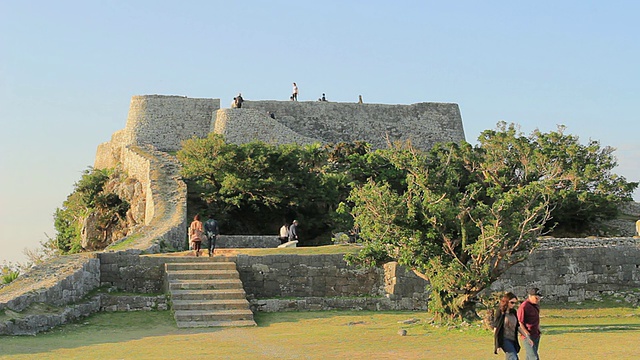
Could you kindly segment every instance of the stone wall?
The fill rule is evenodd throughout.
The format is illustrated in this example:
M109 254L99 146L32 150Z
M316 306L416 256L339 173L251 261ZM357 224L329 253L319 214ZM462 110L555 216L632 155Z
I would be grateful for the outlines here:
M281 242L276 235L265 235L267 236L259 235L218 235L216 242L216 248L275 248L279 246ZM203 247L206 247L206 241Z
M248 110L257 110L259 114L275 113L276 121L297 133L325 143L334 142L348 142L358 140L364 140L372 144L373 148L387 148L387 139L392 141L409 140L418 148L429 149L437 142L459 142L465 140L463 125L458 105L451 103L420 103L409 105L366 104L350 103L279 101L245 101L240 112ZM265 127L268 133L261 134L262 137L278 136ZM263 123L256 122L260 127Z
M613 238L611 239L554 239L542 240L540 248L532 253L527 260L510 268L503 276L490 287L490 291L511 291L520 296L524 295L527 287L535 286L541 289L545 297L545 301L556 302L572 302L599 299L604 295L610 295L614 293L640 289L640 238Z
M238 254L236 264L249 299L287 298L338 297L391 296L395 299L414 296L425 293L426 281L398 266L391 264L384 268L361 269L356 267L347 265L343 254L325 255L294 255L285 254L281 255L250 256Z
M168 261L165 257L147 256L141 256L141 251L132 250L125 252L107 252L98 254L100 261L100 270L101 274L100 281L101 286L117 289L119 291L135 293L164 293L164 264Z
M201 99L178 96L148 95L132 96L126 127L125 144L144 145L151 145L162 151L176 151L180 149L182 141L193 137L202 138L207 136L211 125L213 113L220 108L220 99Z
M152 253L170 250L180 250L186 247L187 229L186 217L187 209L187 188L180 175L180 165L174 157L166 153L149 148L143 148L135 146L129 146L122 149L122 161L124 170L132 177L138 180L144 186L146 196L145 219L145 226L133 232L133 234L111 245L108 249L121 246L120 243L125 242L128 249L137 249Z
M57 257L34 267L28 272L20 276L8 285L0 288L0 311L7 309L15 311L21 311L35 303L44 303L56 306L63 306L83 300L85 296L100 285L100 260L93 254L77 254Z
M269 117L265 111L241 108L235 109L221 109L217 111L211 131L224 136L227 142L239 144L247 143L253 141L261 141L272 144L278 144L295 143L301 145L305 145L315 143L322 143L322 140L305 136L295 132L278 121Z

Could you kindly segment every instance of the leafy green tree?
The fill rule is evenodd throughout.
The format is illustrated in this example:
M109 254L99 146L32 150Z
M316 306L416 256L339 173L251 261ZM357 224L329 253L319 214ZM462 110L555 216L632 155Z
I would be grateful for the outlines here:
M186 140L177 155L183 166L182 173L189 186L191 204L199 204L194 212L203 212L221 222L221 228L228 233L275 233L283 221L290 221L297 217L301 222L309 238L325 232L330 225L329 214L333 213L340 197L346 186L346 177L342 174L326 172L327 152L318 145L303 146L293 145L283 145L277 146L256 142L240 145L226 143L221 135L211 134L208 138Z
M62 208L57 208L54 214L54 225L56 232L56 236L48 241L45 246L59 249L63 253L76 253L82 251L81 229L84 219L90 214L96 212L100 214L98 225L102 230L122 220L129 208L129 204L121 199L116 194L104 192L104 185L114 173L109 169L97 169L89 168L83 172L81 179L74 186L74 190L63 203Z
M474 317L474 297L498 278L509 267L524 260L534 247L558 203L554 202L559 189L564 189L570 177L581 176L580 172L567 172L554 153L539 145L540 132L527 137L519 133L514 125L499 124L498 131L484 131L479 139L480 145L474 148L469 144L440 144L425 153L409 147L395 149L387 153L388 159L399 169L406 171L406 190L395 189L384 181L371 180L366 184L353 190L349 199L353 204L352 213L364 244L362 251L356 255L348 256L348 261L372 265L394 260L413 269L430 281L431 291L430 309L441 319ZM633 186L624 182L615 194L624 197ZM555 149L563 154L567 150Z

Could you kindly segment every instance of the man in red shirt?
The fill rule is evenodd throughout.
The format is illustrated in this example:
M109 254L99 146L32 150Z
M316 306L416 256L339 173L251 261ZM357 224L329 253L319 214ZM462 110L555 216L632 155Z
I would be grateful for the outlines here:
M540 315L539 303L542 297L542 295L538 288L532 288L527 291L528 298L520 306L517 311L517 318L521 325L521 329L525 331L526 335L525 338L530 338L534 344L532 345L527 341L523 341L526 352L526 360L539 360L538 350L541 334L539 325L540 321Z

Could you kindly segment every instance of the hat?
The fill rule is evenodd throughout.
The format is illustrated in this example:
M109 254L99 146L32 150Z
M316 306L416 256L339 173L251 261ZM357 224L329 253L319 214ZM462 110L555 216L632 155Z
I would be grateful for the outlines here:
M297 220L293 220L292 224L293 223L298 223L298 221Z
M542 296L541 292L540 292L539 288L531 288L527 290L527 295L532 296Z

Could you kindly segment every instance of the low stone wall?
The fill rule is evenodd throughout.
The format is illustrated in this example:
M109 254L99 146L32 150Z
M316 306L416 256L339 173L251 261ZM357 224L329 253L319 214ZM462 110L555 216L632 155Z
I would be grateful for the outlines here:
M164 285L164 265L167 260L163 257L147 256L141 256L141 251L130 250L126 252L108 252L99 254L101 276L99 285L107 287L114 288L120 291L135 293L162 293Z
M137 311L168 310L169 306L169 301L167 295L115 295L102 293L80 303L66 306L56 313L18 315L14 318L0 323L0 335L34 335L38 333L91 315L101 311L109 312L122 311Z
M366 297L350 298L338 297L334 298L312 297L289 299L254 299L250 301L250 306L253 312L259 312L312 311L345 310L393 311L408 310L423 311L427 311L427 299L422 300L414 298L404 298L397 300L393 300L388 297Z
M122 295L100 294L100 311L109 312L138 311L147 311L158 310L163 311L169 309L169 300L167 295Z
M0 335L34 335L40 332L71 322L98 312L100 308L101 296L96 296L82 303L67 306L58 313L52 313L33 315L20 316L4 322L0 322Z
M534 286L541 289L545 297L545 301L554 302L572 302L599 299L603 296L640 288L640 239L630 238L612 238L608 239L541 239L540 248L533 252L526 261L513 266L497 281L491 285L489 291L511 291L520 296L524 295L528 287Z
M248 298L252 303L255 310L263 311L331 309L374 309L387 310L396 309L411 310L426 309L428 294L426 290L427 282L395 263L386 264L383 268L362 269L347 265L341 253L333 255L278 255L254 256L238 255L236 264Z
M9 309L16 311L21 311L35 303L44 303L56 306L63 306L77 302L83 299L100 284L100 262L94 254L77 254L57 257L34 267L28 272L22 275L8 285L0 289L0 310Z
M261 235L218 235L216 242L216 248L275 248L279 246L281 242L276 235L269 235L265 236ZM204 243L203 248L207 245Z

